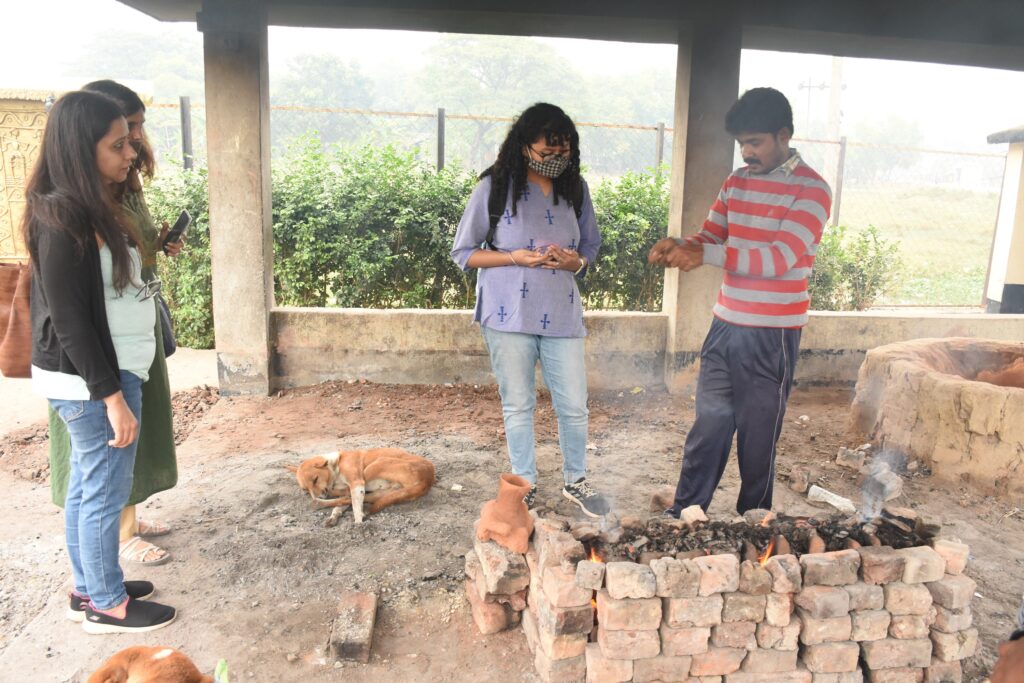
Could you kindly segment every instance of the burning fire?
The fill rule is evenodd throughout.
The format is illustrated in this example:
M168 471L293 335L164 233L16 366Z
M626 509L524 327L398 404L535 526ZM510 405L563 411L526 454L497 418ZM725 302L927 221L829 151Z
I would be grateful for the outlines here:
M764 517L760 523L760 527L768 527L775 518L774 512L769 511Z
M759 556L759 562L760 566L764 566L772 555L772 553L775 547L775 538L773 537L770 541L764 552Z
M593 562L599 563L603 563L603 560L599 554L597 553L595 548L591 547L590 549L589 560Z

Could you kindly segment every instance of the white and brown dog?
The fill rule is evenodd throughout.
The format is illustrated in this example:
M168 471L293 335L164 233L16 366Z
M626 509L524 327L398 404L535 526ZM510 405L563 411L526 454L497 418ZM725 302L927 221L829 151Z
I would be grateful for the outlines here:
M371 504L365 515L371 515L388 506L421 497L429 491L435 480L435 470L433 464L425 458L396 448L378 448L364 451L343 451L307 459L298 466L288 465L288 469L295 473L299 486L310 494L317 506L335 508L325 525L334 526L348 505L352 505L355 522L362 523L364 517L363 502Z
M179 651L169 647L157 647L133 646L116 653L88 678L87 683L214 683L215 678L201 673L188 657Z

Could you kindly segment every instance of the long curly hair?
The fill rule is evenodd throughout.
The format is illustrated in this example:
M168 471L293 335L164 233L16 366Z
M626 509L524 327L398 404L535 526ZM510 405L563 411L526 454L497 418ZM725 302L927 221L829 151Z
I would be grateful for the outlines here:
M527 184L528 160L523 151L542 136L549 145L567 145L570 149L570 163L564 172L553 180L555 205L560 197L572 205L580 182L580 162L579 135L573 122L560 107L547 103L536 103L522 112L515 120L500 148L495 163L480 174L480 179L489 176L497 186L512 187L512 215L516 214L517 201L522 196Z
M129 247L139 245L139 237L133 222L126 219L118 203L104 184L97 167L96 145L109 131L113 122L123 117L122 108L116 100L100 93L78 91L68 93L58 99L48 115L38 158L26 186L26 206L22 221L22 234L33 261L39 263L38 239L44 231L63 231L71 235L81 254L85 253L86 243L98 234L110 249L113 265L113 283L117 292L123 292L131 282L133 274Z
M154 177L156 169L156 157L143 127L142 139L136 147L137 157L133 164L126 181L120 189L121 194L125 191L138 192L142 190L143 184L143 178L148 181ZM146 110L145 104L139 95L133 90L115 81L106 79L91 82L82 87L82 90L102 93L118 101L122 108L126 117Z

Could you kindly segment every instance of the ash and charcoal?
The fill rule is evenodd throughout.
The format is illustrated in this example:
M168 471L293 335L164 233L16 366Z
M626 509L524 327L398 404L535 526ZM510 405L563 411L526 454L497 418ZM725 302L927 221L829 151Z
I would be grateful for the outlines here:
M620 528L604 533L590 533L590 528L577 536L606 561L639 561L656 556L692 556L735 553L742 559L749 559L754 549L760 557L775 539L777 545L788 543L790 553L798 556L812 552L825 552L872 545L890 546L897 549L925 545L938 531L937 526L925 524L909 511L898 509L894 512L887 511L869 522L863 522L856 518L833 517L824 519L780 516L771 518L766 525L752 525L744 521L727 522L711 521L692 529L677 520L662 517L652 518L641 523L624 523Z

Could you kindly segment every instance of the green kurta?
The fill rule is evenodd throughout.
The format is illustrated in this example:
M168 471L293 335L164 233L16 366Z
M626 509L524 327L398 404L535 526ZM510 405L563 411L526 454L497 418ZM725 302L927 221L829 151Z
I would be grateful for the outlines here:
M156 351L147 382L142 384L142 418L135 465L133 487L127 505L141 503L153 494L173 487L178 482L169 384L166 361L163 348L160 316L158 311L156 318ZM65 424L51 408L49 414L50 470L51 496L54 503L63 508L66 495L70 470L70 440ZM155 256L158 246L159 231L148 209L142 192L126 194L123 205L128 215L136 220L143 238L143 278L147 281L155 277Z

